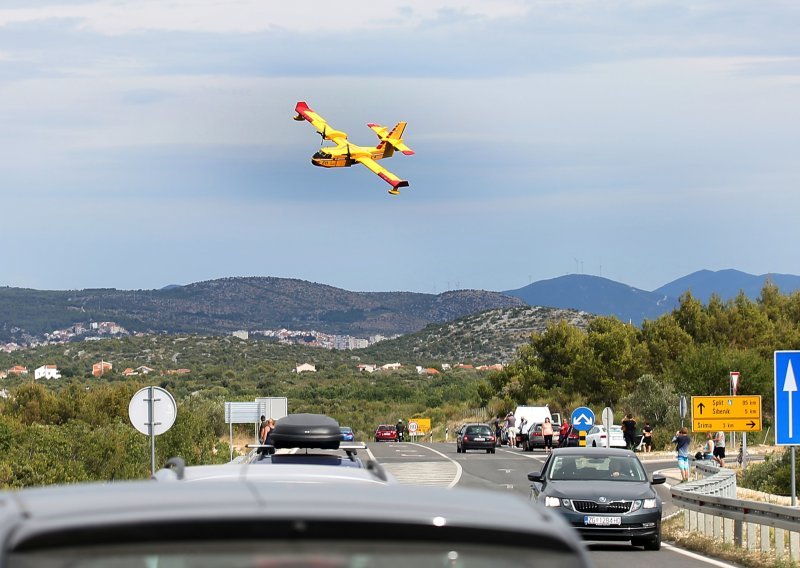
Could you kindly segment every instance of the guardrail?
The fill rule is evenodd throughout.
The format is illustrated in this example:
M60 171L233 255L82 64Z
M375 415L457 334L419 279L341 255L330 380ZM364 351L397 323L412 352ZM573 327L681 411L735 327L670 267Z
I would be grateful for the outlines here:
M673 504L684 509L684 526L687 531L697 532L735 546L774 554L777 559L790 558L794 561L800 561L800 509L754 501L736 499L736 471L701 462L695 462L695 480L676 485L671 490Z

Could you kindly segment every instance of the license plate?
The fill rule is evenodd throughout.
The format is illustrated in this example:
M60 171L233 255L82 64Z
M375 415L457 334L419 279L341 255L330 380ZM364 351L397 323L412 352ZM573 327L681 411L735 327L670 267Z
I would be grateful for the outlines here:
M478 437L474 438L474 441L478 441L480 442L485 441L485 438L483 437Z
M606 526L621 525L621 517L599 516L584 516L584 524L587 525Z

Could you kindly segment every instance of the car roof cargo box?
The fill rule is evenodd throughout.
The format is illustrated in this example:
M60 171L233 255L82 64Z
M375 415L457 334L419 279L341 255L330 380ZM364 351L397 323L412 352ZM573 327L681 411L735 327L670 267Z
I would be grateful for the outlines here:
M275 448L305 448L338 449L343 437L337 421L327 416L319 414L299 413L301 414L291 414L278 420L273 430L269 436L269 440Z

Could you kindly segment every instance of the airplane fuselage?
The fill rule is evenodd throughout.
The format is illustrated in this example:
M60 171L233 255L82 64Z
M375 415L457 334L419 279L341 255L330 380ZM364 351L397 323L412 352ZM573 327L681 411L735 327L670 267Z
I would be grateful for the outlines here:
M387 156L385 149L379 149L376 147L363 147L351 145L327 147L322 148L312 156L311 161L313 165L326 168L341 167L349 167L358 163L354 158L357 157L368 157L374 160L379 160Z

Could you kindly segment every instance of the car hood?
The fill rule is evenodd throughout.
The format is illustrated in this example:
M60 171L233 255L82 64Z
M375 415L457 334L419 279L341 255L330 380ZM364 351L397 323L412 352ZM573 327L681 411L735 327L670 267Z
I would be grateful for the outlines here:
M597 501L601 496L610 501L643 499L656 497L656 493L649 482L607 481L550 481L541 494L553 497Z

